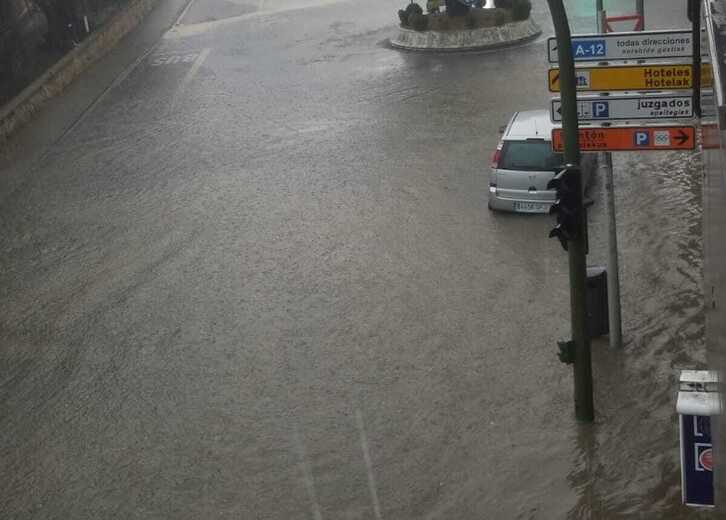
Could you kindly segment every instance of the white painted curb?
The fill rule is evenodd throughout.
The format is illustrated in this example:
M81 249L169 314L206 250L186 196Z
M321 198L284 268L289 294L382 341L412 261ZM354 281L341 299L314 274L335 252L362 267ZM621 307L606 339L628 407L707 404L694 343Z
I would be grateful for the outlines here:
M398 36L390 41L392 46L400 49L424 51L452 51L479 50L516 44L536 37L541 34L541 29L530 17L526 20L508 23L501 26L459 31L417 31L400 27Z

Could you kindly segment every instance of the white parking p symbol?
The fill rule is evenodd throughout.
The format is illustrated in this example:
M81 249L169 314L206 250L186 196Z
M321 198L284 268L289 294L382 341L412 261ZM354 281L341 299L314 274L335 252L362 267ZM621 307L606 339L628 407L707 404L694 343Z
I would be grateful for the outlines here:
M635 146L644 147L649 145L649 131L636 131L635 134Z

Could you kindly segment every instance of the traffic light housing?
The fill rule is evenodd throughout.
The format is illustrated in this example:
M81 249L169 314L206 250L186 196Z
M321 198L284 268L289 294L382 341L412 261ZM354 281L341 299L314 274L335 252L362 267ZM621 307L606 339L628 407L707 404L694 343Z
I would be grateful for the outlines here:
M572 165L567 165L547 183L547 190L556 190L556 200L549 212L557 215L557 226L549 233L550 238L557 237L564 250L568 251L568 243L579 238L582 231L582 220L583 216L582 199L581 174L579 167Z
M557 341L558 347L558 357L561 362L565 364L573 364L575 360L575 341L570 340Z

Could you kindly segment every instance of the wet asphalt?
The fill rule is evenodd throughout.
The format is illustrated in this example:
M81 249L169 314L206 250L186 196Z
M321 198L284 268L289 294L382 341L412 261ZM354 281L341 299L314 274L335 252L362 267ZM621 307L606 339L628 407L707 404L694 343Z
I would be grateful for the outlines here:
M514 110L547 107L544 39L497 52L441 55L394 52L385 41L395 33L396 2L250 2L196 0L183 19L52 145L25 150L0 172L0 367L0 515L4 518L242 518L247 519L698 518L681 507L675 402L677 369L704 366L701 275L701 183L698 154L615 155L626 348L621 352L609 351L606 339L593 341L597 423L581 426L573 418L571 370L556 359L556 341L569 334L567 255L548 236L552 217L493 214L486 209L488 163L499 131ZM592 192L590 265L602 264L606 256L603 182L596 180ZM675 6L647 11L646 25L680 26ZM592 16L573 7L575 30L591 30ZM533 16L550 33L545 2L537 1Z

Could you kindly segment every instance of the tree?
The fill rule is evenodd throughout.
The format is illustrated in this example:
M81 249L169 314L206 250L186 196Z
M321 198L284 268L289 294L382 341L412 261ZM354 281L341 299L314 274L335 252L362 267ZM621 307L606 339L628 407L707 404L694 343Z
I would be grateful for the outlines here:
M458 0L445 0L446 9L447 15L452 16L465 16L469 12L470 8L466 5Z
M72 45L73 41L78 39L78 25L80 17L78 16L80 0L33 0L43 12L46 18L48 27L48 32L46 38L46 45L50 48L63 51L68 49Z

